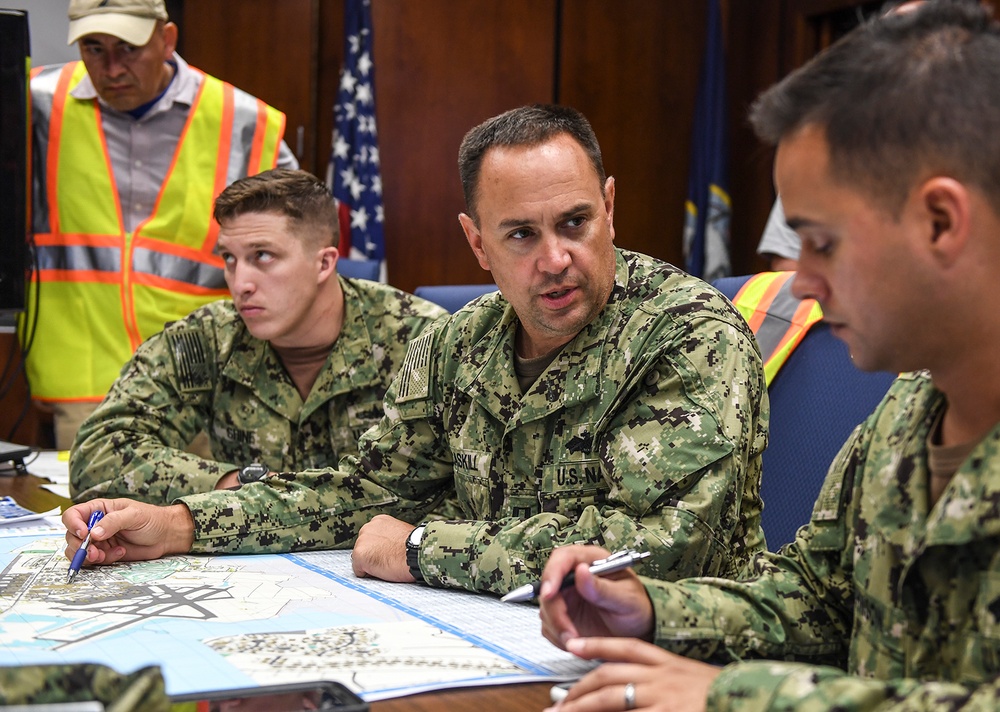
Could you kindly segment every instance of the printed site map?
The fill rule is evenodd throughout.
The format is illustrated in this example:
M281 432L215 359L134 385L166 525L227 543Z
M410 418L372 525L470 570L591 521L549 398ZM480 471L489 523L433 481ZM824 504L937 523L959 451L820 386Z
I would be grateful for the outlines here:
M150 664L161 665L170 694L267 684L326 679L341 681L370 701L448 686L575 678L592 666L555 648L541 637L536 606L500 603L496 597L354 578L348 552L318 552L294 555L230 556L186 556L82 569L71 585L67 583L63 538L28 539L12 537L0 541L0 665L99 662L125 673Z

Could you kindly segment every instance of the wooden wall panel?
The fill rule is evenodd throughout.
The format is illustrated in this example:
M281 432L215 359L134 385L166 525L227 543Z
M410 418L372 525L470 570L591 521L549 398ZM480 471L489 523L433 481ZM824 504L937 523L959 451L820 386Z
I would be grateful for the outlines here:
M555 0L420 0L376 0L372 3L375 34L376 105L383 183L389 282L408 291L422 284L471 283L492 281L473 258L456 217L465 208L457 168L457 150L466 131L492 115L526 103L552 101L554 68Z
M318 171L313 160L317 138L316 134L319 0L198 0L184 3L183 24L179 31L179 53L191 64L248 92L285 112L287 119L285 139L305 170Z
M343 0L320 0L318 24L316 28L317 36L317 68L316 75L317 93L315 121L316 137L315 148L311 164L314 168L313 172L320 177L325 177L332 149L333 109L339 85L339 77L345 43L344 32L344 9Z
M560 102L577 108L590 119L602 148L606 172L616 177L615 240L620 247L636 250L682 266L682 240L691 129L706 22L705 0L624 0L612 4L602 0L576 0L564 3Z
M590 118L603 148L607 170L617 178L617 244L680 264L693 112L705 35L705 0L461 0L373 0L377 115L380 135L390 282L407 290L422 284L488 281L465 244L455 215L464 208L454 161L463 132L490 115L527 102L556 100L577 107ZM303 167L324 177L330 150L332 115L343 46L343 0L188 0L183 3L182 51L187 59L284 109L289 117L289 144L295 148L297 126L304 126ZM862 0L722 0L729 86L731 236L734 271L744 273L764 268L754 252L773 199L770 149L760 145L746 122L746 111L757 94L803 60L817 41L806 17L841 10ZM249 39L263 26L268 27L267 46Z
M773 150L758 141L747 120L749 107L760 92L782 77L787 71L782 62L779 51L787 31L780 3L755 0L728 0L727 35L727 75L729 87L730 161L730 182L733 207L731 226L731 254L734 274L745 274L766 269L766 262L755 254L775 196L772 175Z

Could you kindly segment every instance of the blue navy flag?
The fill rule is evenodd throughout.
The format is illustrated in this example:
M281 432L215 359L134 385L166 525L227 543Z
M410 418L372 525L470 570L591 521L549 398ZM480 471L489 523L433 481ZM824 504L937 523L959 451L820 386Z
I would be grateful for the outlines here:
M687 272L709 281L730 274L729 235L731 204L729 195L727 170L728 148L726 125L726 88L720 0L711 0L708 4L708 29L697 99L692 144L684 234L684 253Z
M345 0L345 41L344 60L334 114L333 146L328 171L327 182L340 205L342 232L345 223L344 216L349 216L349 233L341 236L341 254L346 257L380 261L383 282L386 274L381 175L375 112L375 94L370 0Z

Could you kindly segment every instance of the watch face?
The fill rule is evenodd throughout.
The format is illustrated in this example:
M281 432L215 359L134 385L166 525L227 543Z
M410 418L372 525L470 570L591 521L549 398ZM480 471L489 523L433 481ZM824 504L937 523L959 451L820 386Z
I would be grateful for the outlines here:
M246 483L258 481L262 479L268 474L269 470L264 464L254 463L247 466L241 471L238 479L243 483Z
M419 547L423 534L425 527L422 525L415 528L411 533L408 538L408 543L413 547Z

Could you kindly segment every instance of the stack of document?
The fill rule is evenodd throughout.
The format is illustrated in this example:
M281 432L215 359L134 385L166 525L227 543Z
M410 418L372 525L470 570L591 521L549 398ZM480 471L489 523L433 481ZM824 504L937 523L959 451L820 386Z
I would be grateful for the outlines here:
M50 480L52 484L40 485L45 489L65 498L70 499L69 486L69 451L42 450L38 452L34 457L25 463L28 472L33 475Z

